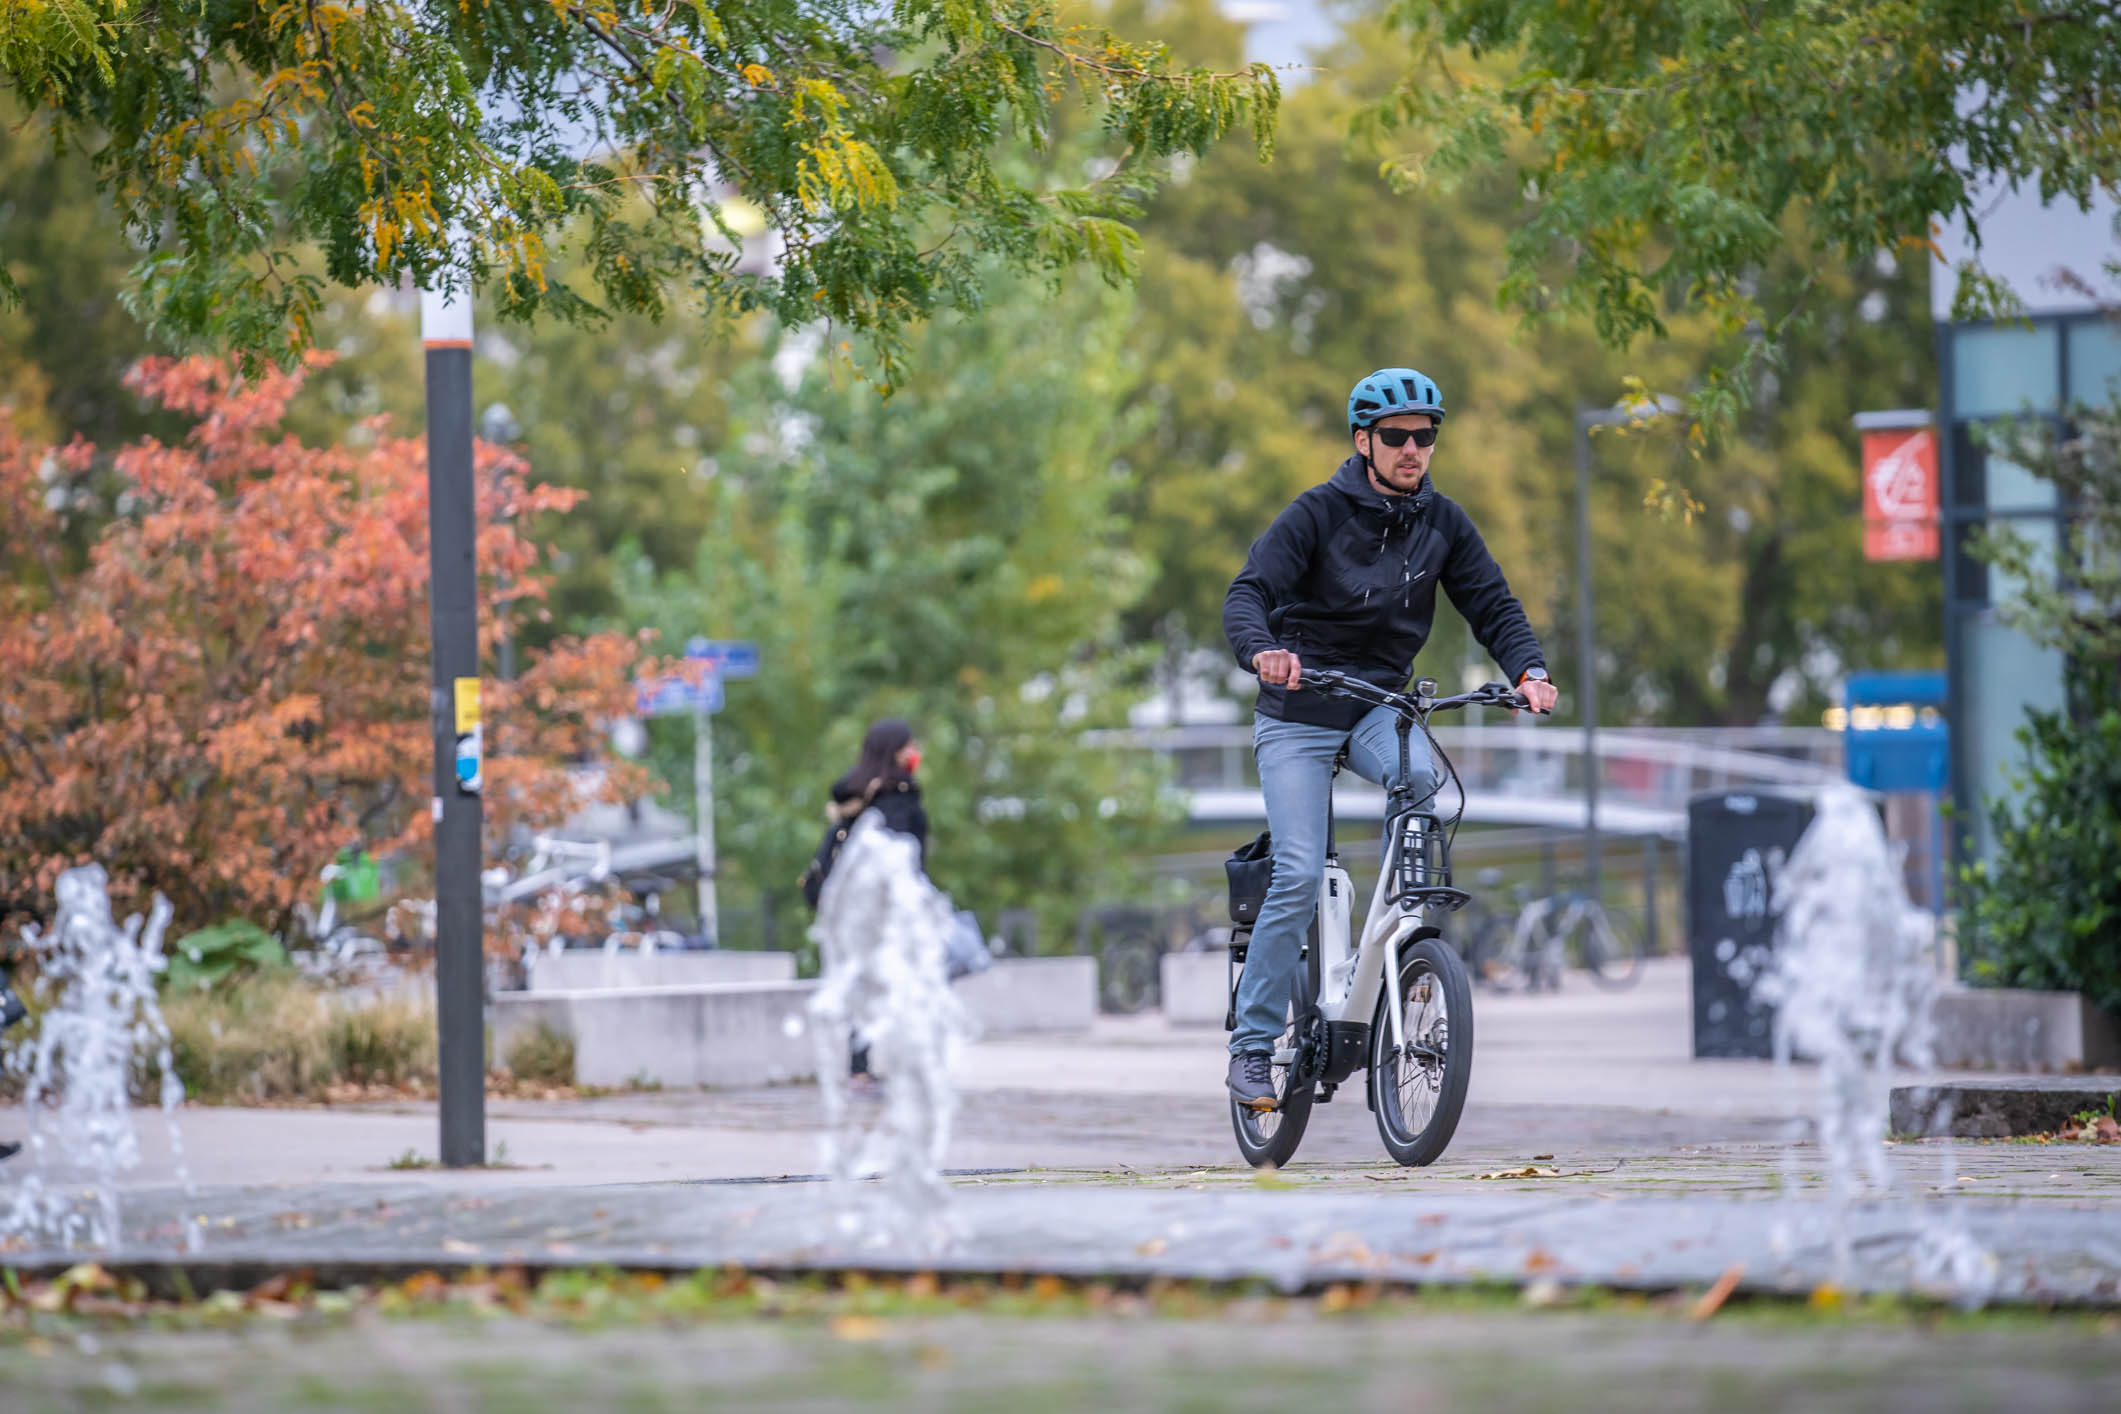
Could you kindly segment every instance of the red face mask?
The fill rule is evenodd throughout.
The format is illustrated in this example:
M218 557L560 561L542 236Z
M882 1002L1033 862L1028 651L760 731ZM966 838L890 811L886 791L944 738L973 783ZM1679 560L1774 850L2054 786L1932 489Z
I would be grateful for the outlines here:
M921 754L917 748L906 752L903 758L905 772L910 775L917 771L921 758Z

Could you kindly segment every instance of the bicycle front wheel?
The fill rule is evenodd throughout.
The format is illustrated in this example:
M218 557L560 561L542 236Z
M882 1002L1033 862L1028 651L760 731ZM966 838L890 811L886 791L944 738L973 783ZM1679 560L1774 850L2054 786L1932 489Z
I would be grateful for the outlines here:
M1298 982L1285 1029L1276 1042L1273 1082L1278 1098L1274 1110L1256 1111L1230 1100L1231 1117L1238 1147L1249 1166L1281 1168L1292 1159L1307 1127L1315 1096L1315 1087L1308 1079L1291 1080L1302 1044L1302 1030L1318 991L1319 931L1315 919L1308 933L1297 971Z
M1385 1149L1401 1165L1426 1166L1441 1156L1456 1131L1468 1086L1472 1059L1473 1023L1470 984L1455 951L1434 938L1424 938L1402 949L1399 976L1382 990L1371 1028L1371 1080L1376 1120ZM1395 1003L1402 1006L1404 1046L1398 1045L1390 1009Z
M1631 986L1640 978L1646 956L1641 934L1628 919L1598 907L1577 927L1575 940L1580 960L1595 982L1607 988L1617 990Z

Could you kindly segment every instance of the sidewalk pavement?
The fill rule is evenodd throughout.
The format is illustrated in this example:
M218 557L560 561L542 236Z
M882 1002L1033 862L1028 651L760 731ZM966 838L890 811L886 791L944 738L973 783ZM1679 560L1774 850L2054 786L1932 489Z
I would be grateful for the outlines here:
M1384 1158L1359 1086L1317 1110L1294 1164L1264 1182L1236 1160L1222 1083L1222 1033L1173 1031L1154 1016L1105 1020L1090 1037L996 1040L969 1047L959 1071L961 1105L945 1164L961 1173L950 1212L960 1237L940 1256L897 1240L857 1249L836 1235L823 1185L769 1181L819 1170L815 1087L607 1095L576 1101L490 1103L487 1170L395 1168L433 1155L437 1123L431 1103L320 1109L185 1109L179 1117L193 1192L182 1191L161 1116L138 1114L145 1163L129 1182L125 1260L253 1272L278 1261L379 1268L476 1262L936 1266L965 1270L1263 1278L1287 1287L1340 1279L1566 1281L1657 1287L1696 1283L1742 1267L1747 1289L1799 1292L1836 1273L1822 1157L1806 1119L1819 1077L1807 1068L1689 1058L1685 964L1660 963L1634 992L1479 998L1474 1089L1455 1143L1437 1165L1407 1171ZM1855 1203L1844 1230L1863 1256L1857 1284L1920 1290L1943 1241L1996 1254L2001 1295L2121 1305L2121 1147L1925 1141L1887 1149L1896 1189ZM204 1256L186 1254L179 1233L206 1233ZM64 1260L16 1248L10 1261Z
M1691 1058L1686 962L1656 960L1634 990L1606 993L1579 977L1560 995L1476 997L1475 1069L1468 1105L1453 1147L1427 1177L1453 1180L1552 1153L1588 1167L1639 1166L1685 1183L1727 1186L1734 1161L1755 1170L1790 1134L1803 1132L1819 1079L1808 1067ZM1170 1028L1155 1013L1101 1019L1090 1036L1020 1037L973 1043L958 1065L960 1108L946 1162L954 1168L1026 1168L1078 1172L1236 1169L1225 1094L1223 1032ZM819 1112L814 1086L728 1091L635 1092L564 1101L490 1100L487 1154L499 1167L473 1176L427 1173L428 1181L508 1186L776 1176L816 1171ZM418 1179L391 1163L435 1156L438 1124L430 1101L320 1108L185 1108L179 1116L190 1179L202 1185ZM1360 1086L1351 1086L1316 1111L1292 1171L1325 1171L1384 1159ZM146 1111L138 1117L145 1163L129 1180L136 1187L172 1182L178 1174L164 1125Z

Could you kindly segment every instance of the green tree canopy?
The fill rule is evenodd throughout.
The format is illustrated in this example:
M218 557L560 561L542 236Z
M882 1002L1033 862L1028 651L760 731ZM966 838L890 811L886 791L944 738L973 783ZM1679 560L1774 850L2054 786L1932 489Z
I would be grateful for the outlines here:
M263 4L130 6L125 0L53 0L0 10L0 82L67 142L93 153L100 184L147 253L137 269L139 308L163 335L286 359L308 343L325 284L477 286L509 317L593 318L611 309L658 313L681 291L721 306L767 306L792 323L824 318L884 336L940 305L978 300L975 251L1047 268L1085 260L1111 275L1126 269L1132 241L1121 221L1165 154L1198 151L1243 126L1265 151L1279 95L1271 72L1178 70L1162 49L1070 23L1048 3L906 0L884 7L833 0L701 0L629 9L594 0L508 6L393 0L361 5L275 0ZM1012 139L1041 144L1069 88L1097 107L1115 164L1101 180L1048 187L1013 176L998 158ZM556 241L579 231L597 298L549 277ZM771 271L739 268L746 226L760 224L779 239ZM321 276L298 257L309 244L324 252Z
M1979 238L1982 199L2002 183L2085 204L2097 191L2121 192L2121 16L2111 4L2040 4L2025 0L1892 0L1888 3L1818 3L1814 0L1656 0L1627 4L1566 4L1559 0L1392 0L1388 19L1410 47L1412 60L1370 121L1406 140L1388 168L1404 185L1422 186L1500 164L1512 168L1526 208L1510 239L1502 300L1525 314L1588 314L1604 342L1617 346L1665 330L1668 293L1681 291L1733 331L1755 321L1777 328L1800 303L1804 288L1764 291L1755 277L1786 249L1807 269L1846 266L1882 251L1934 253L1934 222L1957 217ZM1711 370L1700 398L1705 413L1727 419L1752 391L1740 373L1780 347L1772 338L1740 346L1740 357ZM1958 271L1961 314L2007 312L2011 295L1969 261Z
M929 870L966 907L1043 909L1050 936L1121 877L1165 819L1153 758L1084 743L1085 729L1125 724L1124 705L1142 681L1142 658L1120 639L1120 615L1143 588L1147 567L1129 545L1118 504L1127 480L1114 455L1129 428L1112 414L1135 376L1122 347L1126 302L1103 287L1068 288L1052 299L1020 279L992 276L979 317L945 316L915 334L901 387L888 401L826 360L785 360L789 383L762 357L732 378L729 432L700 494L712 526L689 569L657 576L644 555L620 579L622 624L655 626L671 646L694 634L756 639L762 664L756 679L731 684L715 730L718 843L742 885L788 897L822 830L829 785L852 765L865 726L883 715L907 718L929 750L921 771L934 830ZM689 806L690 736L681 722L657 729L657 769Z

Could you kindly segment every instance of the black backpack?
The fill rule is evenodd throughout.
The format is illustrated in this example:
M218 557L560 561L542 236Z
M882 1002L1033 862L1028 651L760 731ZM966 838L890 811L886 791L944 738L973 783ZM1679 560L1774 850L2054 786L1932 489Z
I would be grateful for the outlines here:
M818 907L823 888L854 822L862 812L858 811L844 821L836 820L828 825L811 863L799 877L798 884L806 903L814 910ZM862 799L862 809L867 810L872 805L881 783L881 778L872 782Z

